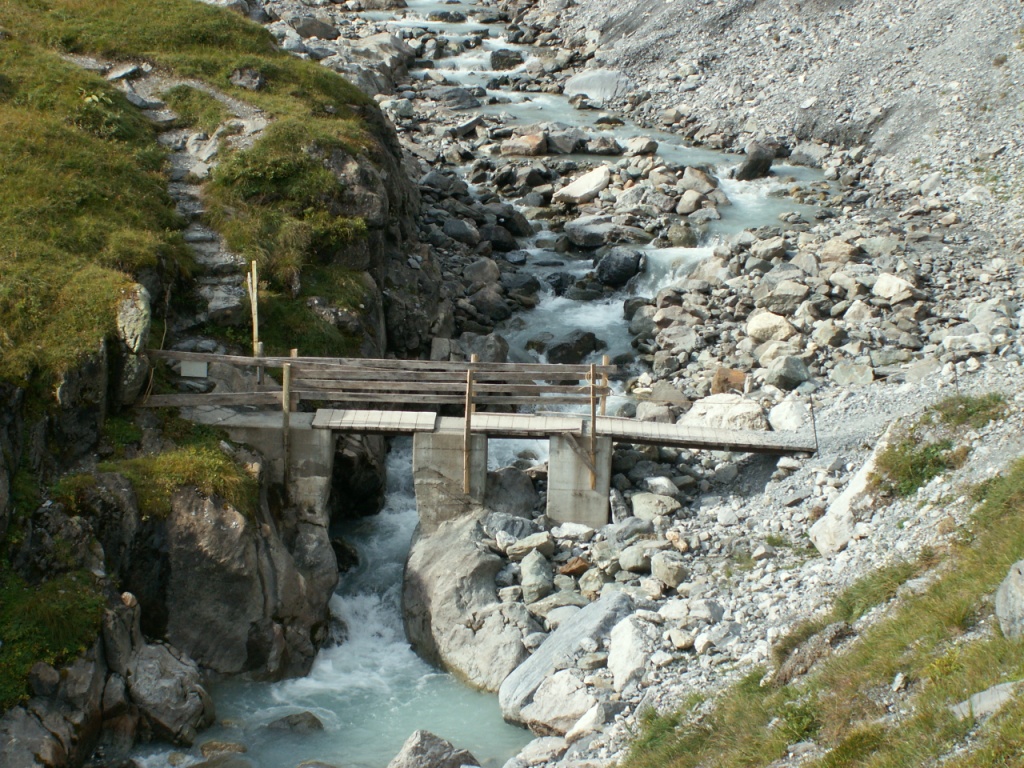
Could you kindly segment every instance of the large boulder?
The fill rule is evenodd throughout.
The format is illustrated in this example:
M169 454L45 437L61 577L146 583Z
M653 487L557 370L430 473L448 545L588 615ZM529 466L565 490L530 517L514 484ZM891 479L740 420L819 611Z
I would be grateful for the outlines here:
M198 667L191 659L165 645L146 644L134 652L126 669L126 682L131 698L158 737L180 744L192 744L199 729L213 723L214 714L213 703L201 683L201 677Z
M306 673L324 636L328 620L327 604L337 580L337 565L325 527L309 523L298 523L291 552L271 526L262 526L222 500L204 497L194 488L183 488L174 494L165 530L167 567L165 572L166 638L200 664L222 674L247 674L272 679Z
M630 616L619 622L611 631L609 648L608 667L612 673L615 690L620 692L628 686L641 680L646 670L647 660L656 648L657 631L653 625L634 616Z
M580 650L580 643L588 639L600 643L620 620L633 612L633 603L629 596L621 592L614 592L602 596L596 601L586 606L551 633L533 654L506 678L499 688L499 703L506 721L522 725L526 724L522 709L530 704L541 685L558 670L571 666Z
M728 429L753 430L767 430L768 424L764 412L760 404L741 395L724 393L709 396L695 401L691 409L678 420L679 424Z
M772 148L758 142L750 142L746 148L746 154L735 175L736 180L746 181L764 177L769 175L775 154Z
M629 79L620 71L609 69L595 69L584 71L569 78L564 85L563 92L566 97L581 95L588 97L592 100L605 101L624 97L631 87Z
M643 254L637 250L621 247L612 249L599 260L596 266L596 273L598 281L607 286L619 288L625 285L631 279L642 271L644 262Z
M386 768L461 768L461 766L479 766L479 762L468 750L460 750L446 740L426 730L416 730L406 741L398 754L392 760Z
M576 329L561 340L549 346L547 350L548 362L556 364L578 364L588 355L605 347L605 343L597 338L593 332Z
M415 650L427 660L452 672L473 686L490 691L497 690L509 673L529 656L522 638L538 628L521 604L499 603L494 578L504 564L503 560L482 546L485 535L479 521L485 510L477 509L458 519L442 522L428 532L418 528L406 565L402 599L407 635Z

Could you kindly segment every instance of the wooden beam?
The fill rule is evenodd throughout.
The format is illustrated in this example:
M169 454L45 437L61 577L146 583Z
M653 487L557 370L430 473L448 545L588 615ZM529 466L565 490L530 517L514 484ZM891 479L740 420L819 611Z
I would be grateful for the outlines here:
M187 407L210 406L245 406L276 405L280 403L280 392L238 392L236 393L191 393L156 395L151 395L140 404L144 407Z

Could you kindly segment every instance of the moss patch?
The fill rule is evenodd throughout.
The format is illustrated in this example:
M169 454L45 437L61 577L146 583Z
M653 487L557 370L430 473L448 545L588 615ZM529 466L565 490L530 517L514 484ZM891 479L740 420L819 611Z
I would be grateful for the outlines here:
M94 577L86 572L78 572L57 577L37 586L31 586L5 565L0 568L0 705L2 711L28 698L27 678L31 668L37 661L55 665L69 661L82 652L96 639L100 628L104 599Z
M185 127L193 127L211 134L229 117L229 112L222 103L205 91L185 85L174 87L163 93L162 97L168 106L178 115L178 124Z

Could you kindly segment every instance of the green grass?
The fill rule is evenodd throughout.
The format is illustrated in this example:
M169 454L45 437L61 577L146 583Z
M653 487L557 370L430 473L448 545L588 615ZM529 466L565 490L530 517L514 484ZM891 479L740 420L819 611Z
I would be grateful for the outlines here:
M114 331L116 305L136 270L157 267L178 275L191 259L176 229L179 224L162 175L163 155L144 119L103 79L82 71L49 52L18 42L0 43L0 70L4 75L0 99L0 235L0 378L22 382L35 370L62 371L99 346L100 340Z
M1005 415L1007 409L1006 398L1001 393L990 393L982 396L973 396L959 395L944 399L935 405L933 409L942 423L952 426L961 426L968 425L974 428L980 428L992 421Z
M368 123L381 124L371 100L334 72L277 50L269 32L237 14L190 0L0 0L0 24L9 38L0 43L0 229L0 378L22 383L38 372L51 377L75 365L113 332L117 299L141 269L157 269L171 279L188 275L192 259L179 233L182 225L166 192L165 157L148 122L110 83L59 58L59 52L90 54L114 60L143 60L168 73L198 80L265 111L275 126L253 148L224 158L210 186L208 208L238 252L260 260L273 289L280 291L307 266L327 262L365 232L362 220L334 216L342 193L319 162L325 152L380 152ZM224 116L218 102L198 90L174 89L166 96L188 122L207 129ZM260 71L267 85L255 93L230 84L231 73L242 67Z
M99 632L104 600L94 577L84 571L58 576L37 586L29 585L4 564L0 569L0 705L1 712L28 697L27 677L32 665L41 661L55 666L72 659L94 642Z
M227 120L230 114L225 106L213 96L202 90L185 85L179 85L162 94L163 101L178 115L178 124L184 127L194 127L212 135L221 124Z
M790 742L811 738L829 752L822 758L805 764L814 768L896 768L930 764L964 744L968 731L972 731L970 751L942 765L977 768L1018 765L1024 752L1024 703L1018 700L979 727L954 719L948 707L995 684L1024 678L1024 640L1004 638L997 630L988 600L1012 564L1024 556L1024 460L1017 460L1002 477L985 485L983 502L972 515L970 535L943 555L927 551L915 568L901 564L859 583L838 600L831 619L861 615L869 605L893 595L899 582L924 566L938 563L936 578L923 592L905 597L889 614L866 629L847 650L824 661L804 679L783 687L760 686L760 669L727 690L709 712L688 706L673 714L647 717L624 765L630 768L682 768L686 766L767 766L782 756ZM898 672L906 676L907 689L895 720L886 702L892 695L889 688ZM993 627L972 640L966 633L983 623Z
M1004 416L1007 409L1005 398L996 392L981 396L956 395L945 399L928 409L918 422L908 428L879 454L872 482L877 491L905 498L934 478L948 471L959 468L966 460L969 450L964 446L956 447L956 441L964 427L981 428L993 420Z
M135 490L143 516L164 519L170 512L173 493L182 486L194 486L207 497L216 497L231 505L247 516L253 517L259 504L259 485L253 477L219 446L225 435L213 427L194 423L165 412L163 416L163 436L177 445L169 450L128 459L121 457L98 464L98 471L120 473L127 477ZM82 503L85 495L95 484L94 476L89 473L64 476L54 486L50 495L76 513L88 513L87 506ZM135 443L134 424L118 425L113 430L124 439Z

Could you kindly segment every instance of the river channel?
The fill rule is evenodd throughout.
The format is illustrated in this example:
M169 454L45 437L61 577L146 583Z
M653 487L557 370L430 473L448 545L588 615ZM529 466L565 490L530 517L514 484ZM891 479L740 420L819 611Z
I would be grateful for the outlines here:
M417 658L405 638L400 607L402 572L417 519L412 484L410 441L395 440L388 455L388 494L383 512L338 532L360 551L359 567L343 575L330 609L349 628L345 641L321 651L308 677L277 683L224 683L212 688L219 724L203 734L200 741L221 740L246 746L245 760L257 768L293 768L309 761L334 766L384 768L414 730L427 729L472 752L484 766L500 766L532 739L531 733L503 723L496 696L472 690ZM780 214L810 208L773 193L785 183L817 181L821 173L798 167L776 166L772 178L751 182L729 181L725 172L739 157L684 146L677 136L627 124L610 129L619 141L642 135L659 141L659 157L676 164L714 166L732 205L721 208L722 220L711 222L699 248L646 248L646 272L631 289L648 297L681 278L712 251L714 244L741 230L778 223ZM556 253L537 244L546 242L544 221L536 238L524 244L528 255L525 269L539 278L545 292L536 308L513 317L497 330L510 342L510 355L522 359L537 356L527 351L528 340L543 331L565 334L577 328L592 331L608 345L603 352L617 358L634 354L622 309L623 293L606 300L578 301L554 294L543 277L558 270L580 277L594 268L591 256ZM482 88L500 73L488 71L490 50L516 49L529 61L538 52L528 47L507 44L501 24L428 22L431 11L471 12L477 6L410 0L408 10L364 15L400 34L402 30L429 30L456 42L487 34L481 45L435 63L449 82ZM598 111L577 111L559 94L489 91L503 102L474 110L500 119L508 126L554 122L596 133ZM523 441L491 441L491 468L507 465L524 449L537 461L546 461L546 443ZM198 751L183 753L150 746L134 756L146 768L201 763ZM286 714L310 711L324 723L324 731L299 735L265 727Z

